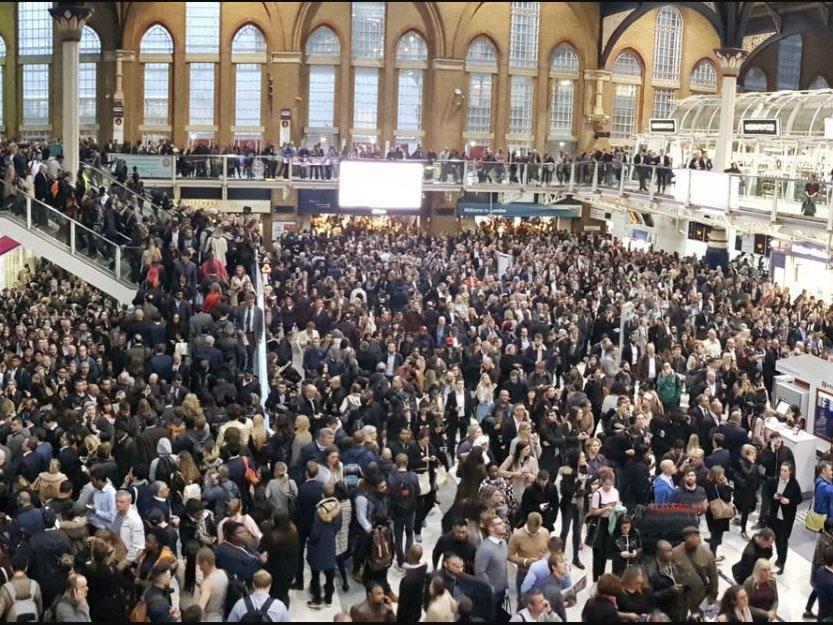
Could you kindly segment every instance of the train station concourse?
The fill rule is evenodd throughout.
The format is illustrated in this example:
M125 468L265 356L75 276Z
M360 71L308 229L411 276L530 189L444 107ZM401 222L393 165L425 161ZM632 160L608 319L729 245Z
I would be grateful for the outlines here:
M833 2L67 2L0 2L0 621L117 622L819 622L833 619L833 69Z

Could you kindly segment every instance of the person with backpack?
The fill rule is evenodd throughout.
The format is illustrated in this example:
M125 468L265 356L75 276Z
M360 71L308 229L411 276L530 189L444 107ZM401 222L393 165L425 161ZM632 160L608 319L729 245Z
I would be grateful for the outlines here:
M11 558L13 574L10 580L0 588L0 620L6 622L29 621L39 621L43 610L43 601L39 584L27 576L28 560L24 552L18 551Z
M420 489L419 480L416 474L408 469L408 455L401 453L395 457L396 469L390 474L388 490L391 503L391 514L393 521L393 530L395 545L395 551L397 566L401 568L403 566L406 550L410 549L413 543L415 516ZM405 544L403 550L403 533L405 538Z
M365 564L363 577L365 585L376 584L381 585L384 589L385 593L393 602L397 602L398 598L392 591L387 577L388 571L393 563L395 551L393 534L388 515L381 511L375 513L373 526L370 533L370 544Z
M290 622L289 615L286 607L282 601L271 596L269 592L272 582L272 576L266 571L261 569L252 576L253 591L238 600L231 609L227 621L232 622Z

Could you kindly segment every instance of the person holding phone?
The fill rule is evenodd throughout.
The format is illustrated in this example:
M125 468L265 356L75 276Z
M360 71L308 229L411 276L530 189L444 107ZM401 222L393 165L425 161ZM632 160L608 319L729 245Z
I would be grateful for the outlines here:
M358 622L396 622L396 616L392 608L392 601L385 593L384 587L380 584L375 582L370 582L367 587L367 592L365 600L350 607L350 615L353 621Z
M618 490L613 486L614 480L614 471L608 467L603 467L600 472L600 485L597 491L590 497L590 508L588 513L590 517L598 517L598 530L592 544L593 554L593 563L592 570L594 583L604 573L609 556L610 534L608 530L608 518L621 503Z

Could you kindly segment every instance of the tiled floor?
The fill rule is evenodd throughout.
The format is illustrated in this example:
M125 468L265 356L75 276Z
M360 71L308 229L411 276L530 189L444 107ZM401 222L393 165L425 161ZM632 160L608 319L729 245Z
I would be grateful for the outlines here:
M815 536L803 528L803 514L797 522L790 543L790 550L784 575L778 577L779 593L780 597L778 615L783 621L800 621L809 591L810 561L815 543ZM350 606L364 599L361 586L351 579L349 592L342 592L338 582L336 596L332 607L313 610L305 605L309 597L308 591L291 591L290 617L294 621L330 621L339 610L349 611ZM738 561L746 542L740 535L740 528L733 526L725 536L718 553L726 558L719 566L723 574L720 585L721 591L730 585L732 565ZM440 534L441 511L437 507L428 518L428 524L423 533L425 551L424 560L430 563L431 548ZM579 595L577 605L567 611L571 621L580 621L581 607L590 595L591 589L589 584L588 589ZM590 572L592 556L590 548L584 548L580 553L580 558L586 567L585 571L573 570L573 581ZM441 505L445 510L454 494L454 485L450 480L440 493ZM402 573L393 568L389 571L389 580L394 591L398 589ZM709 536L704 519L701 526L703 540ZM757 521L757 517L751 517L750 527ZM555 530L560 530L560 516ZM510 576L514 567L510 565Z

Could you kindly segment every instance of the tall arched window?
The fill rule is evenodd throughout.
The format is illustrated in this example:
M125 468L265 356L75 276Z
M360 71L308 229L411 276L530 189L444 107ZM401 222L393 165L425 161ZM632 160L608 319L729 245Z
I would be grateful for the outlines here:
M6 51L6 44L4 39L0 36L0 129L5 130L4 101L4 97L5 93L4 86L5 73Z
M638 131L637 123L638 115L639 92L642 84L643 67L639 58L630 50L625 50L615 58L613 70L614 94L614 107L612 135L616 137L630 137Z
M540 6L540 2L511 2L509 66L510 78L510 98L509 125L507 139L507 148L511 154L515 149L524 152L531 148L533 140L534 94L534 78L537 73Z
M690 87L692 90L714 92L717 90L717 75L714 65L706 59L703 59L697 63L692 71L690 78Z
M767 91L767 78L763 71L757 67L751 67L744 76L743 84L744 90L750 92L763 92Z
M383 66L386 16L386 2L351 2L351 24L352 60L354 68L353 128L351 132L354 142L371 145L378 143L379 129L378 109L379 77L379 69Z
M140 58L144 71L144 103L143 130L170 133L170 78L174 47L171 35L167 29L159 24L154 24L143 35L140 46Z
M413 152L424 136L422 120L424 77L428 64L428 51L426 43L422 36L415 32L409 32L402 36L398 42L396 51L397 83L397 108L396 141L397 145L407 145L409 153Z
M550 75L552 86L552 92L550 126L550 138L573 137L573 117L576 81L580 78L580 71L578 55L573 47L565 42L555 48L550 59Z
M81 125L95 125L97 120L97 69L101 54L101 43L98 35L90 26L85 26L82 31L82 35L80 43L80 58L78 84L79 108L79 116Z
M820 75L815 77L808 87L809 90L814 90L829 89L829 85L827 81L823 76Z
M263 67L267 61L267 48L265 36L259 28L252 24L246 24L236 32L232 42L232 62L235 74L235 119L233 131L235 143L243 142L252 143L258 148L265 129L262 124L262 97Z
M659 11L657 17L655 31L653 80L659 81L679 83L682 50L683 22L679 9L672 5L665 5Z
M50 66L53 48L53 20L48 11L50 4L43 2L17 2L18 47L18 61L22 69L22 136L34 138L38 137L47 138L49 131L49 84Z
M325 26L320 26L308 36L305 49L306 59L309 69L307 125L305 131L305 144L317 143L323 139L333 145L338 143L338 131L335 126L335 103L337 67L340 62L341 45L333 30Z
M802 50L802 36L797 34L782 39L778 43L777 90L795 90L799 88L801 70Z
M486 36L479 36L470 43L467 52L465 66L468 76L467 112L465 138L477 144L489 146L492 138L492 104L493 82L498 70L498 58L497 51L493 43Z
M219 61L219 43L221 2L194 2L188 1L186 5L186 59L189 69L189 111L187 131L190 142L209 142L214 140L216 131L215 114L216 67Z

